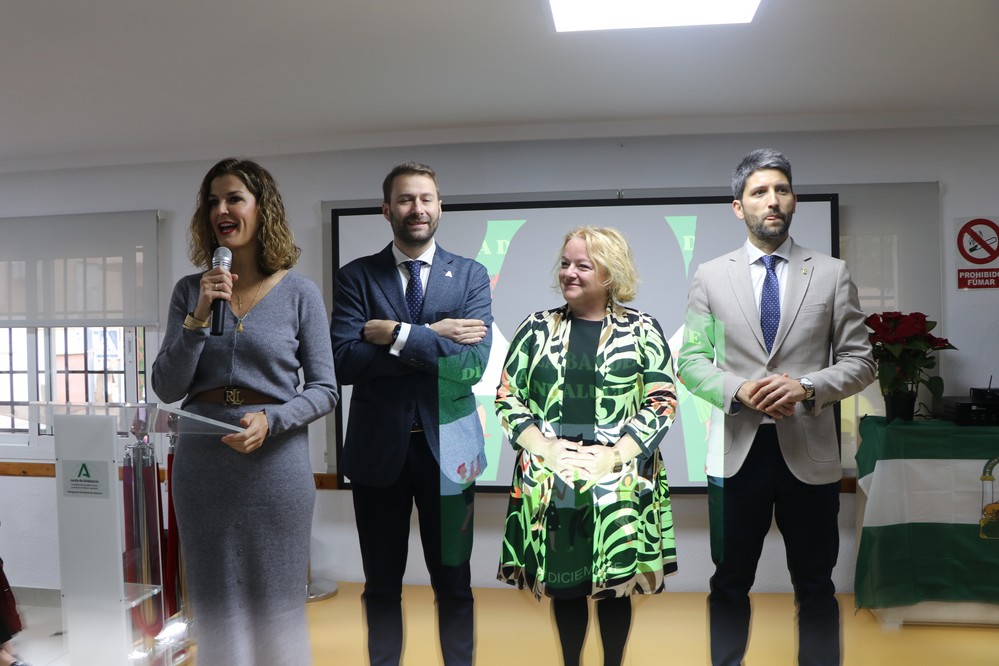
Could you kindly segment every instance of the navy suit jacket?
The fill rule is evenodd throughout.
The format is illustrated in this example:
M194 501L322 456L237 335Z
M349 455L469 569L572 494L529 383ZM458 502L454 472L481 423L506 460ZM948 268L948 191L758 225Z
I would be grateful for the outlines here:
M355 483L386 488L398 478L404 465L414 417L418 411L430 447L445 477L460 484L474 480L485 467L483 429L471 387L481 379L488 360L492 326L490 284L486 269L478 262L449 253L438 244L430 269L420 321L411 322L391 243L378 253L351 261L337 272L331 330L337 380L343 385L353 385L344 447L339 463L341 472ZM391 354L387 345L375 345L361 340L364 323L374 318L412 323L409 335L399 357ZM440 336L425 325L447 318L481 319L487 327L487 336L477 345L460 345Z

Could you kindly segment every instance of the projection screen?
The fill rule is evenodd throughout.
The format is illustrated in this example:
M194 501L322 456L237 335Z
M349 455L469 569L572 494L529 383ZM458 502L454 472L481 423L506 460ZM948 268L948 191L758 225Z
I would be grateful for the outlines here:
M448 204L448 197L443 197L444 210L435 240L452 253L476 259L486 267L492 283L493 341L486 375L474 389L486 435L487 468L476 483L480 490L508 489L516 454L501 432L492 404L508 342L521 321L531 313L563 304L555 283L555 269L564 234L580 225L612 226L620 230L631 244L641 281L638 297L628 305L649 312L660 322L675 358L681 338L689 280L699 264L741 246L746 240L745 224L734 216L729 197L585 199ZM679 414L660 446L672 489L680 491L701 492L706 484L704 465L708 438L721 436L721 413L688 393L678 384ZM378 206L340 207L332 203L333 280L337 268L355 258L380 251L391 239L391 229ZM838 252L838 200L835 194L800 195L790 232L796 243L836 256ZM344 386L336 420L336 454L339 462L350 399L350 386ZM341 475L342 488L350 485Z

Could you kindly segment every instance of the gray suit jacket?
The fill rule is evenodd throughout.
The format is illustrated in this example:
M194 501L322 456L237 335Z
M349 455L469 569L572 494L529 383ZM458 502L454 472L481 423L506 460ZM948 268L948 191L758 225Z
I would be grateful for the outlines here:
M691 393L712 403L726 414L724 440L724 477L730 477L742 467L764 414L733 402L738 388L745 382L784 372L795 379L806 375L815 385L815 401L809 405L799 402L793 415L776 421L781 451L792 474L809 484L833 483L843 477L833 404L865 388L875 377L876 369L856 289L844 261L792 244L790 252L780 324L770 354L766 351L745 247L700 265L690 285L684 335L677 366L677 375Z
M414 416L418 411L429 444L445 477L460 485L472 481L481 473L485 465L483 432L472 387L482 376L488 359L492 325L490 285L486 269L478 262L449 253L438 244L431 267L420 321L411 322L390 242L381 252L351 262L337 271L331 331L337 379L344 385L353 385L344 447L340 460L340 471L353 481L376 487L386 487L399 477L405 460ZM364 323L373 318L414 323L400 356L390 355L388 346L371 344L361 340ZM464 318L484 320L488 333L478 345L460 345L441 337L424 325L447 318Z

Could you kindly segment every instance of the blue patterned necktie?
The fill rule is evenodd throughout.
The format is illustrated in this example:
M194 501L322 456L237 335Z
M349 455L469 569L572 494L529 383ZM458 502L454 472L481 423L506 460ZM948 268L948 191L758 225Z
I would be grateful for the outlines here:
M760 321L766 347L769 354L772 347L780 321L780 300L778 279L774 270L779 257L771 255L764 255L762 260L766 270L766 275L762 288L760 310Z
M410 272L410 279L407 285L405 295L407 304L411 317L411 323L418 324L423 305L424 295L420 274L423 262L418 260L404 262Z
M420 275L423 262L419 260L414 260L405 262L410 274L410 278L405 291L405 295L406 301L411 318L411 324L418 325L424 298L424 293ZM414 415L412 426L413 431L422 430L421 421L418 410Z

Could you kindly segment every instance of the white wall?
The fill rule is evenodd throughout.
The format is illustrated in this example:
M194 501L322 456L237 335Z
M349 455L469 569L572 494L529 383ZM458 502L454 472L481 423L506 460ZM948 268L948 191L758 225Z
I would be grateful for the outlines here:
M513 193L691 188L725 195L731 170L747 151L766 144L786 152L794 167L796 185L940 182L940 232L921 241L941 249L943 305L938 334L948 337L961 351L942 354L942 373L951 392L987 382L989 372L999 374L999 353L994 345L999 318L999 291L957 292L953 220L963 217L999 217L995 193L999 171L999 127L979 128L694 136L435 146L418 148L362 150L258 158L279 181L303 256L298 269L328 289L324 274L322 201L350 201L379 198L381 178L394 164L410 158L430 163L439 173L446 208L448 197ZM166 215L162 230L160 309L164 313L174 280L193 270L186 258L186 230L198 185L210 162L196 162L50 171L0 175L0 217L160 208ZM0 477L0 549L10 581L20 587L58 588L54 521L54 481ZM361 579L349 492L343 491L319 492L313 539L313 575L342 580ZM703 495L675 499L680 572L670 583L674 590L706 590L710 568L707 546L706 505ZM493 584L504 502L500 496L479 499L473 571L476 586ZM843 545L836 577L840 591L852 591L855 521L853 496L843 496L841 527ZM789 591L780 542L771 540L764 555L757 591ZM313 428L315 469L323 470L324 427ZM936 308L918 293L902 295L905 309ZM413 547L412 582L425 581L418 547Z

